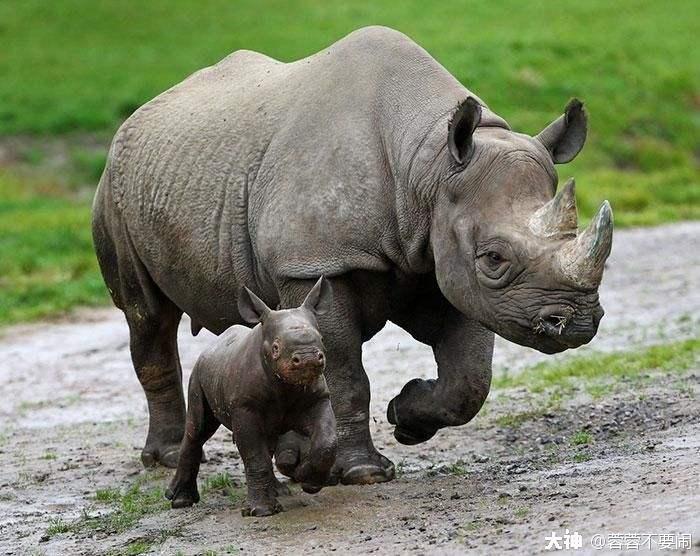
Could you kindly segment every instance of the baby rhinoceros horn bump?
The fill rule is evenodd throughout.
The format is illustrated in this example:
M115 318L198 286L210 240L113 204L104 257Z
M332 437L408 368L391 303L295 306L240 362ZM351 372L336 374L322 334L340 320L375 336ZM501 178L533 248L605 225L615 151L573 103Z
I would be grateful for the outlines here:
M575 192L575 181L571 177L551 200L534 213L530 220L530 227L535 234L541 237L562 239L576 236L578 222Z
M577 238L572 240L565 245L560 253L560 261L562 270L567 277L583 287L592 288L598 287L602 278L605 262L611 252L613 231L613 218L611 206L606 199L589 225Z

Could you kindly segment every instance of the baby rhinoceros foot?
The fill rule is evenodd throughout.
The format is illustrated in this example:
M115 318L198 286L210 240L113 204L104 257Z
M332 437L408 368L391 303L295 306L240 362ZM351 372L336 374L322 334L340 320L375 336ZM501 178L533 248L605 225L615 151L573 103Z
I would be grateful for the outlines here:
M271 486L271 497L287 496L291 495L291 491L287 485L281 482L275 477L275 478Z
M242 516L247 517L264 517L273 515L282 512L283 508L279 502L275 498L267 501L263 501L247 502L241 509Z
M319 492L323 487L323 485L319 485L310 483L302 483L302 490L307 493L310 494L315 494Z
M172 485L165 491L165 497L171 501L171 508L174 509L189 507L199 502L200 498L196 485L192 486L181 485Z

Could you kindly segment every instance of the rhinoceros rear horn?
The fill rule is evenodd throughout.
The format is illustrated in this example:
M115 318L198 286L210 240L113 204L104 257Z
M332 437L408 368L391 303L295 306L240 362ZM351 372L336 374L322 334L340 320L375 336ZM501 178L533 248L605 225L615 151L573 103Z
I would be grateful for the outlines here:
M455 162L459 165L465 165L471 157L473 150L473 134L481 119L481 106L477 100L472 97L468 97L457 108L448 125L448 145L449 151Z
M576 236L577 228L577 210L575 194L575 180L571 177L557 193L555 197L534 213L530 220L530 227L535 234L545 238L557 238L562 239Z
M612 210L608 201L604 201L597 213L587 228L577 237L566 243L559 254L560 267L565 276L582 287L592 289L598 287L601 281L605 262L611 252L613 231L613 217Z
M572 99L565 108L565 113L539 133L536 137L550 153L554 162L558 164L569 162L579 153L585 142L587 134L587 116L581 100Z

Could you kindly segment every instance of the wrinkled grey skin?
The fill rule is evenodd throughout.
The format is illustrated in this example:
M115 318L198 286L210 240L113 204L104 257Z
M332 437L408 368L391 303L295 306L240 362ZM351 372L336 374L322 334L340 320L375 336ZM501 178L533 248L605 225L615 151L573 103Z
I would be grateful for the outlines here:
M339 447L333 477L346 484L391 480L394 466L374 449L368 427L369 384L361 360L361 346L391 320L434 349L438 380L411 380L387 408L398 441L410 444L427 440L441 427L465 424L476 415L489 393L494 333L549 354L578 346L593 338L602 315L597 292L613 234L610 207L605 203L589 228L577 237L572 183L555 195L557 180L554 163L569 162L582 148L586 134L586 116L579 101L571 101L564 114L535 137L517 133L416 44L395 30L372 26L357 31L311 57L287 64L244 50L198 72L141 108L122 125L114 140L94 204L94 240L102 271L116 305L124 311L131 331L131 351L135 369L148 398L151 424L142 457L145 464L174 465L186 421L175 335L183 311L192 316L195 333L202 325L216 334L243 320L235 304L238 287L248 285L270 306L296 307L319 275L328 277L335 293L332 311L318 320L327 348L326 375L338 424ZM288 434L277 448L288 474L300 457L301 438Z
M249 289L243 288L238 295L238 311L247 322L256 325L252 330L243 326L233 326L223 333L215 343L202 353L194 368L189 382L186 426L176 472L166 493L174 508L188 507L200 500L196 481L203 452L202 446L222 424L231 431L244 465L247 484L247 502L242 510L243 516L269 516L283 510L276 497L290 491L275 478L271 458L281 435L291 430L310 439L303 462L290 471L306 492L317 493L328 481L337 448L336 424L323 371L325 367L325 350L316 317L329 311L332 297L331 286L321 277L299 308L273 311Z

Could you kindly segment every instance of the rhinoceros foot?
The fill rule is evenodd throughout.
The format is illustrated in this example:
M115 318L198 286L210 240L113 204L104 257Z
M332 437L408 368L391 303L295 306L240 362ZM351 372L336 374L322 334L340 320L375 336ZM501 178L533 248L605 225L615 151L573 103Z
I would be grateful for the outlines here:
M160 465L169 468L177 468L180 447L180 443L171 443L158 446L149 444L141 451L141 459L142 463L145 468L151 468ZM201 462L206 462L206 457L202 451Z
M439 428L430 414L433 410L430 401L435 384L434 380L413 379L405 385L400 394L391 400L387 408L387 420L395 426L394 435L397 441L406 445L413 445L424 442L433 437Z
M283 508L275 498L268 500L256 501L252 503L248 502L241 508L241 515L245 517L267 517L282 512Z
M394 464L375 449L369 437L369 432L360 431L360 435L346 434L339 434L340 440L334 466L331 471L329 479L324 486L380 483L392 480L395 476ZM289 477L295 477L297 468L309 449L308 439L297 433L287 433L279 439L275 458L277 467L280 472Z
M331 485L339 482L344 485L381 483L393 480L395 476L395 467L391 461L376 450L370 440L369 444L363 443L358 446L346 442L340 444L334 467L331 472Z
M141 455L141 460L144 467L148 468L157 466L158 464L170 468L176 468L178 460L180 444L179 443L158 447L148 446L143 449Z
M343 470L340 476L340 483L345 485L358 484L369 484L386 482L394 479L395 475L394 464L384 456L378 454L380 459L378 464L372 463L360 464L354 465L347 470Z

